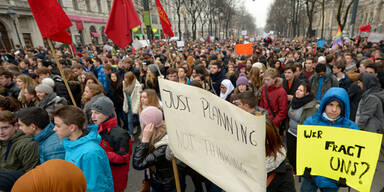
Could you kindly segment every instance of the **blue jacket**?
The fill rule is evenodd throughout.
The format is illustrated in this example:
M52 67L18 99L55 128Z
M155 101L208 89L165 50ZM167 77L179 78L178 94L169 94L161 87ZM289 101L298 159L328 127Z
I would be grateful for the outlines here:
M40 164L41 164L51 159L64 159L65 157L65 151L63 145L63 140L60 139L53 129L55 124L51 123L41 130L42 131L31 139L39 143Z
M333 87L328 90L323 97L321 101L320 106L317 113L306 119L303 124L306 125L315 125L330 126L346 128L354 129L359 130L358 126L353 122L349 119L350 113L350 109L349 98L347 93L344 88ZM333 123L325 118L324 118L322 114L325 110L326 105L330 99L335 97L339 99L344 102L344 115L334 122ZM320 188L338 188L336 184L337 181L324 177L319 176L315 176L314 179L316 185Z
M114 188L111 169L109 163L107 155L103 148L99 145L101 140L101 138L97 131L98 127L97 125L93 125L88 127L90 133L74 141L72 141L67 138L64 139L64 147L66 151L65 160L73 163L80 168L83 172L85 176L87 183L87 190L94 192L113 192Z

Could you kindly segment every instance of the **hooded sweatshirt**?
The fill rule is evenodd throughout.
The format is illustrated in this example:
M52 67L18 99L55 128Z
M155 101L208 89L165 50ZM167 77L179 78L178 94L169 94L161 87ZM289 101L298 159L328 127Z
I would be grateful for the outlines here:
M87 190L94 192L113 192L114 188L111 170L106 152L103 149L100 145L101 138L97 131L99 127L96 125L88 126L89 132L86 136L81 137L74 141L72 141L67 138L64 139L64 147L66 151L65 160L73 163L82 170L85 176L87 183Z

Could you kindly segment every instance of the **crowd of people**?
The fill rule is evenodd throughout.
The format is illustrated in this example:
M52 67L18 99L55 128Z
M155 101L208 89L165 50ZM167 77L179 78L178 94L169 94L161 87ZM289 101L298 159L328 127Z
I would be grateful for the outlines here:
M308 40L269 38L253 41L253 53L249 55L237 55L233 46L239 42L220 40L210 42L194 41L185 42L185 47L178 47L176 42L158 41L137 50L130 46L125 49L104 50L102 45L78 46L75 53L64 47L55 49L60 63L54 63L52 51L45 48L27 48L0 52L0 191L124 191L127 187L130 162L135 169L144 171L141 192L176 192L176 187L172 165L173 154L168 145L168 139L158 81L159 77L206 90L252 114L266 116L266 160L264 165L267 170L267 192L288 191L316 192L318 188L324 192L338 191L337 181L321 176L307 176L302 181L301 187L295 186L298 125L322 125L362 130L384 134L384 42L374 43L362 39L358 44L346 42L334 49L316 47L316 41ZM222 189L183 163L178 162L182 192L186 190L185 176L191 176L195 192L203 191L203 185L210 192L218 192ZM373 183L374 191L384 190L382 179L378 176L384 174L384 146L383 142ZM71 91L67 91L66 80ZM63 77L57 65L62 68Z

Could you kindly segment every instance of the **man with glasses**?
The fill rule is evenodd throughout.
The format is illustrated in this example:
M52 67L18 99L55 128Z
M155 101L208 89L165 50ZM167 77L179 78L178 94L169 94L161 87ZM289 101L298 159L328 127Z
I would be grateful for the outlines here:
M0 172L9 171L19 171L26 172L32 169L40 163L38 145L36 142L32 142L30 137L27 137L22 131L18 129L17 124L17 120L15 115L9 111L1 111L0 114Z

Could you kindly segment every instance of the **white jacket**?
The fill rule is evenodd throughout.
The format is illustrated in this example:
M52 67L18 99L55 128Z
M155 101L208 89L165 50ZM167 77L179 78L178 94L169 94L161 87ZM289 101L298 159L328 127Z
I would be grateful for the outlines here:
M140 83L136 80L135 81L135 86L132 92L131 97L131 105L132 109L131 109L133 114L138 114L139 107L140 103L140 98L142 90L142 87ZM124 93L123 110L126 113L128 113L129 109L128 108L128 97L129 97L127 93L126 92L122 92ZM125 87L125 83L123 80L123 87Z

